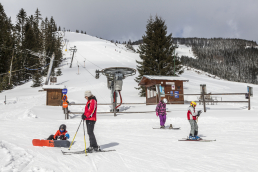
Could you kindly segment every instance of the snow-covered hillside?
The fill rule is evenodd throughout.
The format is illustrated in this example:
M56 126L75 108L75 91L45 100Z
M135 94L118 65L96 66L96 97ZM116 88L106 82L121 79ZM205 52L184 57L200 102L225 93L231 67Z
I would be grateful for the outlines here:
M64 148L33 147L31 141L36 138L43 139L56 132L61 124L66 124L72 141L81 120L81 115L72 115L70 120L64 120L64 115L61 107L46 106L46 92L37 92L42 88L31 88L32 82L27 83L11 90L0 93L0 171L48 172L49 171L63 172L92 171L110 172L167 171L257 171L258 167L256 160L258 153L257 148L258 108L258 85L232 82L210 77L204 73L197 73L194 69L186 70L182 76L190 80L184 84L184 93L200 93L200 84L206 84L208 92L217 93L241 93L246 92L247 86L253 86L255 96L251 98L251 110L247 110L247 104L223 104L207 105L207 112L202 114L198 121L200 136L206 139L216 139L216 142L179 142L178 139L184 138L189 135L190 127L186 115L188 104L182 105L167 105L168 111L166 125L173 124L174 127L181 127L181 130L153 130L152 127L159 127L159 120L154 113L139 114L131 113L120 113L115 117L111 114L98 114L98 119L95 126L95 133L98 144L104 149L116 149L116 152L103 153L72 155L63 155L60 150L68 150ZM66 86L68 90L68 98L69 102L86 103L83 92L90 89L97 98L99 103L111 103L110 92L107 87L105 75L95 80L95 70L111 67L127 67L136 68L136 60L140 60L138 54L128 50L122 45L116 45L107 41L83 34L66 32L65 39L69 40L69 47L76 46L78 50L73 61L73 67L69 68L71 57L70 52L64 52L66 60L62 63L62 68L63 75L57 78L57 84ZM134 80L137 74L124 79L122 94L124 103L144 103L145 99L138 96L137 84ZM121 109L128 112L139 111L154 111L156 106L134 105L122 105ZM76 136L72 151L84 149L83 129L81 127ZM216 100L237 100L242 101L246 99L242 96L217 96ZM84 106L68 106L71 111L83 112ZM184 46L180 46L177 54L192 53ZM110 106L98 106L98 112L109 111ZM197 100L197 96L185 96L186 101ZM197 110L202 109L202 105L197 105ZM5 95L8 103L4 104ZM88 146L88 136L86 136Z

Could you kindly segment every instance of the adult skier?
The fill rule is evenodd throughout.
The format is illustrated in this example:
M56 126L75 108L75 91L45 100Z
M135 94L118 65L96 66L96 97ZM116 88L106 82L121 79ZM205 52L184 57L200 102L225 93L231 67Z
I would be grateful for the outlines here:
M197 106L196 102L192 101L190 104L189 109L188 107L187 117L189 121L191 128L191 130L189 135L189 139L193 140L197 140L201 139L198 135L198 126L196 121L197 117L199 117L201 113L201 110L199 110L196 114L195 110L196 104Z
M97 105L97 101L96 97L92 94L90 90L86 90L84 95L87 100L86 106L85 107L85 111L82 115L82 119L85 120L86 120L87 132L89 136L90 146L86 150L90 152L95 151L99 151L99 147L96 140L94 132L94 128L97 118L96 119Z
M167 115L166 112L166 107L167 99L165 98L161 100L156 107L156 115L159 116L160 120L160 125L161 127L159 128L165 128L166 116Z
M61 124L55 135L50 135L47 140L55 140L59 139L62 140L66 140L70 138L69 133L68 135L68 131L66 131L66 126L65 124Z

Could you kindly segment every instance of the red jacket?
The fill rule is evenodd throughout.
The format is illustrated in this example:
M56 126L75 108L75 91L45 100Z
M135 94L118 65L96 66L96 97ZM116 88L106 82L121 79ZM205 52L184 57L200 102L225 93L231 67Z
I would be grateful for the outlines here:
M191 119L196 120L196 117L197 113L195 112L195 108L191 106L188 108L187 117L189 121Z
M67 132L68 131L65 131L61 133L59 129L54 136L54 138L55 140L57 136L65 135Z
M86 116L86 120L90 120L95 121L97 120L96 116L97 108L97 102L95 98L95 97L91 99L87 102L87 103L85 107L85 110L84 115Z

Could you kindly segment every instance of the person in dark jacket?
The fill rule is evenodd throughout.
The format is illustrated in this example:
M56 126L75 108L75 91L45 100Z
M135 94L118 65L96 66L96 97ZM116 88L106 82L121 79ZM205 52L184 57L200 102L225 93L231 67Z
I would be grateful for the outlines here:
M86 90L84 95L87 100L86 106L85 107L85 111L82 115L82 119L85 120L86 120L87 132L89 136L90 146L85 150L90 151L97 151L99 150L99 146L98 146L94 132L94 127L97 120L97 115L96 117L97 109L97 100L95 96L88 90L87 92Z
M59 139L62 140L66 140L70 138L70 137L67 130L66 131L66 126L67 125L64 124L60 125L59 130L58 129L55 135L50 135L47 140L55 140Z

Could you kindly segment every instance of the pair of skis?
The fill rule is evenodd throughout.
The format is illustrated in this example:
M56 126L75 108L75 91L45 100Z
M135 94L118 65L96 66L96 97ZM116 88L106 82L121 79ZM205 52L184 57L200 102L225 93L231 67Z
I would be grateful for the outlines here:
M68 152L64 151L61 150L61 151L63 154L64 155L80 154L85 154L85 150L79 151ZM93 153L104 152L117 151L115 150L103 150L99 149L98 151L87 151L87 153Z
M153 126L153 129L166 129L175 130L179 130L180 128L181 127L177 128L173 128L169 127L161 128L162 127L158 128L154 128Z
M216 139L214 140L210 140L199 138L201 139L194 140L187 138L183 138L180 140L177 141L192 141L205 142L209 142L216 141Z

